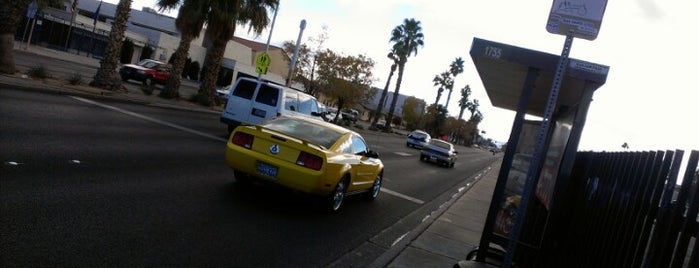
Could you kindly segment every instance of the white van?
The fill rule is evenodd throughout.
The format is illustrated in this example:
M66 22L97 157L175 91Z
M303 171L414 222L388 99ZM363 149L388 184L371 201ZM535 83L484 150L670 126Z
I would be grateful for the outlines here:
M221 115L220 120L223 123L228 125L228 133L232 132L235 127L242 124L258 124L267 119L287 114L298 115L323 120L321 116L322 114L316 98L303 92L266 81L259 81L253 78L242 77L230 86L226 106Z

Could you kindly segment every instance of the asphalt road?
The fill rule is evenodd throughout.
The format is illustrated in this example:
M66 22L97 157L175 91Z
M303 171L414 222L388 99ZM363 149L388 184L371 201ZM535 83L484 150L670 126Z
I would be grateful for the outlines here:
M306 267L345 266L361 267L371 262L404 234L416 226L432 211L445 202L476 173L496 159L490 153L459 147L461 157L453 170L419 161L416 149L406 148L404 137L361 131L370 145L379 152L386 166L384 189L374 203L351 197L339 213L327 214L319 212L315 198L264 185L240 189L223 160L226 129L218 120L218 114L187 111L119 102L112 102L2 88L0 92L0 242L0 267L50 266L80 267L89 266L168 266Z

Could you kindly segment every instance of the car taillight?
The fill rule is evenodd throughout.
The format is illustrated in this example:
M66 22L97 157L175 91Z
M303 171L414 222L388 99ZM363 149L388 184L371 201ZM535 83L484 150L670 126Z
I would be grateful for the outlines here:
M310 154L305 152L301 152L298 157L296 161L296 164L315 170L320 170L322 166L322 162L323 162L322 158L316 155Z
M248 149L251 149L254 138L254 136L250 134L239 132L235 132L232 138L232 143Z

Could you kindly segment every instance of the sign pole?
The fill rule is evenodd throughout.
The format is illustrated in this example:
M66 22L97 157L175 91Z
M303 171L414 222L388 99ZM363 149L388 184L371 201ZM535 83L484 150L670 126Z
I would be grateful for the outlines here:
M269 33L268 38L266 45L264 54L267 55L268 55L269 49L269 45L271 40L272 34L274 27L278 11L279 7L279 4L277 4L277 6L275 9L273 18ZM258 76L257 78L258 82L261 80L262 72L258 72Z

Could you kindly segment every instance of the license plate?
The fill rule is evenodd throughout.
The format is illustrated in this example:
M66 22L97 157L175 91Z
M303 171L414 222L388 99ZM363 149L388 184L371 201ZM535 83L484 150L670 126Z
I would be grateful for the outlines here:
M257 172L263 175L270 177L276 177L277 171L278 170L277 167L261 162L258 162L257 165Z

